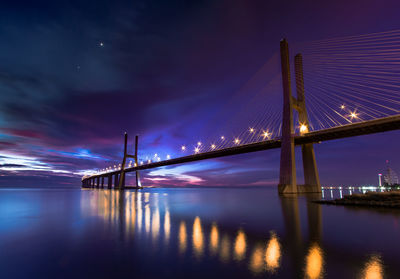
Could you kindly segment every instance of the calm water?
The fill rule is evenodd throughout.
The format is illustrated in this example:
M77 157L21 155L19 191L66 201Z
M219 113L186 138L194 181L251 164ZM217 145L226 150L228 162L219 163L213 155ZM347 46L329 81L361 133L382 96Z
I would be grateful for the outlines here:
M279 197L276 189L225 189L208 188L204 189L149 189L138 191L83 190L15 189L0 189L0 262L1 278L252 278L400 278L400 211L370 210L320 205L309 202L316 196L288 197ZM330 189L324 189L324 197L330 196ZM335 188L331 194L340 195L339 190Z

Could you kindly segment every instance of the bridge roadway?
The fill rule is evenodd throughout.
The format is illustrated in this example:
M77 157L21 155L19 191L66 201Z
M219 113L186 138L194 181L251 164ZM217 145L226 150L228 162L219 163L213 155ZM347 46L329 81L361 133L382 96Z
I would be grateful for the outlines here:
M350 137L370 134L394 130L400 129L400 114L379 119L353 123L332 128L310 132L303 135L296 135L294 138L296 146L308 143L318 143L324 141ZM186 163L209 159L260 151L282 147L280 138L271 140L241 145L223 149L196 154L186 156L137 166L137 167L126 168L124 172L130 172L138 170L143 170L178 164ZM112 175L120 173L120 169L112 172L102 173L87 177L88 178L93 178Z

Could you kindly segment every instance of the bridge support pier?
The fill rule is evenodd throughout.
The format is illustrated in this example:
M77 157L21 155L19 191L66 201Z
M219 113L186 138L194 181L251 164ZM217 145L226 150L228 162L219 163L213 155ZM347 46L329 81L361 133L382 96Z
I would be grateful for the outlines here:
M116 173L114 176L114 189L118 189L119 177L120 176Z
M281 66L283 90L283 107L282 130L280 169L280 178L278 188L279 193L292 193L297 192L295 159L294 138L293 120L292 99L290 75L290 69L288 43L285 39L280 42Z
M295 157L294 142L293 109L295 109L298 113L300 135L306 134L309 130L309 124L305 101L302 57L300 53L295 56L295 66L296 84L297 98L293 97L291 91L289 53L287 40L283 39L280 44L283 91L283 106L282 129L282 137L280 171L280 179L278 187L279 194L292 193L321 192L321 188L319 178L313 146L313 144L302 144L302 153L304 177L305 185L296 185L296 174Z
M138 155L138 135L136 135L135 140L135 153L134 158L136 166L139 166ZM136 172L136 186L137 188L141 188L141 184L139 171L137 169Z
M104 176L102 176L101 179L101 188L104 188Z
M108 175L108 180L107 178L108 185L108 189L112 189L112 175Z

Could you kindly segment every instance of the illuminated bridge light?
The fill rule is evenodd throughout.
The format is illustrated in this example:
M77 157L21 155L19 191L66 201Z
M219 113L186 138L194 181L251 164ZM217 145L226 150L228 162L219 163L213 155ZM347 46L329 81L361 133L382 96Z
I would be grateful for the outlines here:
M235 138L234 142L235 144L239 144L240 142L241 141L237 138Z
M161 160L160 156L159 158L158 156L157 161L160 162Z
M140 165L143 165L143 161L142 162L141 160Z
M200 146L202 144L199 140L199 142L197 142L197 145Z
M182 151L185 151L186 149L185 145L184 147L183 145L181 148Z
M214 145L213 143L211 146L211 149L215 149L216 147L215 143Z
M351 119L358 118L358 114L357 116L356 112L352 112L350 115L350 117Z
M345 105L343 103L340 107L341 109L345 109Z
M301 134L306 133L308 132L308 128L305 124L301 124L300 127L300 133L303 133Z
M170 155L167 155L167 160L168 160L172 157Z
M154 156L154 158L157 158L158 156L157 152Z
M194 150L196 154L200 152L198 151L200 151L198 147L197 146Z
M251 133L255 132L255 129L254 128L250 128L249 131Z
M137 163L135 161L134 166L135 167L137 167Z
M270 139L271 133L268 132L268 129L267 131L263 131L263 135L262 133L263 139L267 139L265 138Z
M223 136L220 137L222 141L223 140L226 138Z
M151 162L150 158L147 162L149 165Z

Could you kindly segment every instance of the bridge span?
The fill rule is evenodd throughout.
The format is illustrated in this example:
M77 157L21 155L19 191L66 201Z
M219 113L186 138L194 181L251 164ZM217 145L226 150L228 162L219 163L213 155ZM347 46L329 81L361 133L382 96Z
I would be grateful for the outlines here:
M210 159L278 148L281 148L280 169L280 175L278 189L279 193L321 192L321 188L314 151L313 144L325 141L377 133L400 129L400 115L397 109L395 115L364 121L357 117L355 112L351 112L351 117L348 124L320 130L312 131L308 116L305 99L302 55L298 54L294 57L295 75L297 97L292 96L291 85L289 55L288 43L284 38L280 43L281 64L283 96L282 128L280 137L272 139L243 144L238 141L236 146L217 149L206 152L197 152L192 155L144 164L138 162L138 136L136 136L135 155L127 154L127 134L125 134L124 156L121 165L121 169L110 170L105 172L83 177L82 182L82 187L103 187L106 178L108 188L125 189L125 173L136 172L136 187L141 187L139 171L149 169ZM296 181L295 146L301 146L305 185L298 185ZM299 134L295 134L293 113L297 113L300 126ZM126 167L126 161L129 157L135 160L134 167Z
M346 125L307 133L303 135L296 135L294 138L295 145L318 143L325 141L351 137L372 134L400 129L400 115L361 122L353 123ZM281 138L248 144L240 145L228 148L196 154L150 163L124 169L126 173L133 172L167 166L188 163L198 161L223 157L279 148L281 147ZM108 178L111 183L113 181L112 176L117 176L121 174L121 170L116 170L105 173L93 175L83 180L83 187L100 187L104 186L104 178ZM101 180L103 180L103 184L100 186Z

